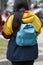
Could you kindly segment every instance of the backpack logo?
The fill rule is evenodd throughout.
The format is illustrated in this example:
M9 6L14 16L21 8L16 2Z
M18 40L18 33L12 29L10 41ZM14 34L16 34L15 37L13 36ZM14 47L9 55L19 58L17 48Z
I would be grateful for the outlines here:
M34 26L32 23L28 23L30 24L21 24L20 29L17 33L16 40L16 44L20 46L31 46L35 45L37 41L36 40L36 36L37 38Z

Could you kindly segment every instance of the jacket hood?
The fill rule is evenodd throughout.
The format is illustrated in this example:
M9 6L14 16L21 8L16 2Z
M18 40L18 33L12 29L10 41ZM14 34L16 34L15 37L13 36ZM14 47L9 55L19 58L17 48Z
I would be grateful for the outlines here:
M26 10L24 13L23 17L22 18L23 23L32 23L34 16L34 14L30 11Z
M39 32L41 28L41 21L40 20L33 12L29 11L26 10L24 13L23 17L22 18L22 22L26 24L28 23L32 23L34 25L36 32Z

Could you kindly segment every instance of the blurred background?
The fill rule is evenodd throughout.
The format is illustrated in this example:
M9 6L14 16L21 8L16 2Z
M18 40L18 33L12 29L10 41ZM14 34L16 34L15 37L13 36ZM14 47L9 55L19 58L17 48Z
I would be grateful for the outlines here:
M1 23L0 28L0 59L6 58L6 51L8 43L8 40L4 39L2 35L1 36L1 31L3 27L4 23L5 23L8 17L9 16L13 14L14 12L14 4L15 0L0 0L0 21L1 21L0 25ZM35 13L40 19L42 24L42 28L40 36L38 38L39 49L40 50L38 51L43 53L43 0L28 0L28 5L30 5L30 7L29 7L31 11ZM41 47L41 51L40 49Z
M7 17L8 16L14 13L14 1L16 0L0 0L0 14L2 17L3 20L3 15L4 17L5 18L4 14L5 16L6 14L6 19ZM43 0L28 0L28 5L30 5L30 9L36 14L37 14L40 19L41 19L42 25L43 27Z

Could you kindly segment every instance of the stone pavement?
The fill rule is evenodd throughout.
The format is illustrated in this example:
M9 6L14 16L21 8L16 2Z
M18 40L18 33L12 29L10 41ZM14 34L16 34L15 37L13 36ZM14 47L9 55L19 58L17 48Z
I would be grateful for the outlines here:
M11 62L5 59L1 60L0 61L0 65L12 65ZM34 64L35 65L43 65L43 60L39 61L35 61Z
M39 62L35 62L34 65L43 65L43 61L37 61Z

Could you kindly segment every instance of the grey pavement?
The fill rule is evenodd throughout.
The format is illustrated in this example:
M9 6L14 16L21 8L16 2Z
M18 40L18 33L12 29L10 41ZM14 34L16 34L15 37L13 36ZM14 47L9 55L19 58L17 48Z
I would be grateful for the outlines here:
M12 65L10 61L3 59L4 60L0 60L0 65ZM35 60L34 65L43 65L43 60L41 61L36 61Z
M43 61L37 61L39 62L34 62L34 65L43 65Z
M38 43L39 46L42 47L43 47L43 26L41 29L41 32L37 39Z

